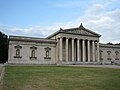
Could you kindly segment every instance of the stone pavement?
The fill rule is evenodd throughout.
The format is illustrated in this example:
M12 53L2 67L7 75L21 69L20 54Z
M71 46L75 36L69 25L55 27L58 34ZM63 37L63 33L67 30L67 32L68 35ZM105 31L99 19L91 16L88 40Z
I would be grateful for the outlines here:
M95 67L108 68L120 68L120 65L83 65L85 64L80 65L76 64L78 65L66 65L62 64L58 65L47 65L33 64L12 64L14 65L10 64L12 65L9 64L9 66L72 66L85 67ZM7 65L7 64L6 63L6 65Z
M1 81L2 73L2 72L4 64L0 64L0 79Z
M120 66L118 65L66 65L69 66L73 66L86 67L96 67L109 68L120 68Z
M4 66L3 68L4 64L0 64L0 90L3 90L3 80L2 82L4 68Z

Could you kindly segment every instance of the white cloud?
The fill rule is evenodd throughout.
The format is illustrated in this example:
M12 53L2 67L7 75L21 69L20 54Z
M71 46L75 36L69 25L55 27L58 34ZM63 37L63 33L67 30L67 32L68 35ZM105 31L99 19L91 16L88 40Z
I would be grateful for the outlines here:
M63 2L55 4L55 7L66 8L76 8L81 7L84 3L86 1L82 0L84 1L76 0L66 0Z
M85 15L81 17L75 18L77 19L69 22L59 22L46 26L48 25L44 26L31 26L27 28L20 28L6 27L8 28L2 26L1 29L2 30L5 32L8 31L7 34L10 35L10 34L15 35L33 36L40 37L46 37L51 34L57 31L60 27L65 28L77 27L81 24L79 23L83 23L83 25L87 28L92 30L102 35L101 40L101 44L102 42L105 43L111 42L114 43L120 43L120 9L118 8L111 10L107 11L106 8L107 5L108 7L111 3L109 1L109 4L106 4L106 6L101 4L96 3L92 5L85 11ZM112 0L111 2L113 2Z
M93 16L100 14L99 15L103 13L104 11L104 6L100 4L95 4L89 8L86 12L86 14Z
M88 11L85 16L84 15L81 19L85 24L86 26L96 31L96 32L100 32L98 33L102 34L101 41L106 43L107 42L117 43L120 42L120 35L119 37L120 33L120 21L119 23L120 19L120 9L118 8L115 9L111 11L106 11L105 13L105 7L104 7L101 5L93 5ZM94 9L96 8L94 7L100 7L98 8ZM100 12L99 12L96 10L100 10ZM88 14L90 15L87 15Z
M106 6L108 6L110 3L110 1L108 5L107 3L105 7L105 5L99 4L94 4L86 10L86 12L84 16L82 17L80 17L70 23L66 23L65 25L62 26L66 28L66 24L67 24L68 29L70 26L75 27L82 22L85 27L94 31L101 34L102 35L101 40L101 42L106 43L110 42L115 43L120 43L120 9L118 8L114 9L110 11L111 10L107 11L106 8Z

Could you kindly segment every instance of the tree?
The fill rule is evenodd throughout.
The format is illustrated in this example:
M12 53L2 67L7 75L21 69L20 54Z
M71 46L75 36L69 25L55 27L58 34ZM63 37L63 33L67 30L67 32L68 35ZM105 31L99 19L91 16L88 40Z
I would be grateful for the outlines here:
M116 43L115 45L120 45L120 43Z
M108 42L110 43L106 43L109 45L113 45L115 44Z
M8 59L8 39L7 35L6 35L1 32L0 33L0 63L5 63Z

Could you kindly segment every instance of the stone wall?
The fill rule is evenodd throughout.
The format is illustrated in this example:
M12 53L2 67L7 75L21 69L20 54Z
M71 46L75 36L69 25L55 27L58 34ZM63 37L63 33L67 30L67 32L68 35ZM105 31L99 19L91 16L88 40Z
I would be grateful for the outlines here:
M57 64L60 59L60 50L59 52L60 46L59 39L46 39L36 38L26 37L14 36L10 36L9 39L9 54L8 63L11 64L45 64ZM120 46L116 45L99 44L99 60L98 62L97 59L97 54L95 54L95 61L99 63L100 60L101 65L102 64L120 64ZM62 52L62 58L63 64L67 63L72 62L72 55L71 51L72 45L71 47L72 40L70 39L68 43L68 51L69 55L68 60L69 61L65 62L66 58L66 51L65 47L66 45L65 38L63 38L62 43L63 41ZM77 41L75 41L75 47L77 47ZM80 61L79 62L75 61L74 60L74 62L79 63L84 63ZM92 58L90 55L90 60L92 60ZM78 58L76 57L75 57L75 60ZM79 56L82 57L82 54ZM81 53L82 53L81 49L80 52ZM76 50L75 53L77 53ZM97 53L97 51L94 52ZM85 60L87 57L85 54L86 57ZM82 60L82 58L79 59ZM81 48L81 43L80 46ZM90 62L93 63L95 62ZM91 46L93 45L89 45ZM93 47L89 47L91 48ZM86 52L86 49L85 50ZM91 49L90 50L91 52Z
M10 37L9 48L9 58L8 63L11 64L55 64L56 62L56 56L55 58L56 52L56 41L54 40L47 40L35 39L33 40L32 38L28 40L27 38L19 37L19 40L18 37Z
M104 64L120 64L120 46L116 45L110 45L104 44L100 44L100 53L99 51L100 56L99 56L100 58L100 62Z

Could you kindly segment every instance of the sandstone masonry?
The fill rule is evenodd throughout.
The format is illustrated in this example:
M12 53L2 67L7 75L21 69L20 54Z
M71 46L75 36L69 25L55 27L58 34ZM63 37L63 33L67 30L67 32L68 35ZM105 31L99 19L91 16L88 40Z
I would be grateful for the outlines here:
M35 38L31 37L15 36L9 36L9 55L8 64L35 64L46 65L57 64L57 65L61 64L65 65L63 64L120 64L120 46L118 45L114 45L100 44L99 39L101 36L101 35L94 32L88 29L87 29L81 24L80 26L76 28L64 29L60 28L60 30L54 33L46 38Z

